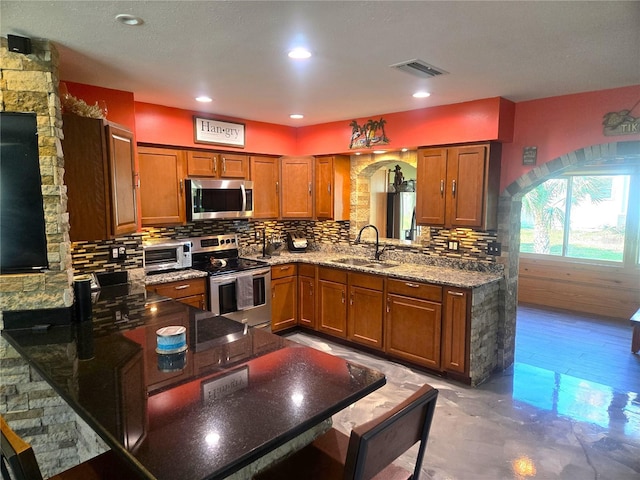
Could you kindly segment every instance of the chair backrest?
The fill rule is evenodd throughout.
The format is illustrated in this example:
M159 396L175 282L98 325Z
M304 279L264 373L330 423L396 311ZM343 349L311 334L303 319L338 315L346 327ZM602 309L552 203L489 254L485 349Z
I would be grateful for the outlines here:
M412 480L418 480L421 466L435 409L438 391L429 385L425 385L416 392L397 406L385 414L373 420L352 429L347 453L345 469L345 480L369 480L390 464L419 441L420 445Z
M15 433L6 422L4 418L0 415L1 447L1 472L4 480L42 480L43 478L33 451L32 447Z

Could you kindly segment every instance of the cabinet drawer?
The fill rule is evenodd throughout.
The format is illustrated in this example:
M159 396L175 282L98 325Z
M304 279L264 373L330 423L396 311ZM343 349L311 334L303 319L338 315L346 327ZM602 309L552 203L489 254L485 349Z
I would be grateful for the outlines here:
M384 280L382 276L373 275L358 273L349 273L349 282L350 286L355 286L369 289L373 290L382 291L383 289Z
M315 277L315 267L314 265L306 264L299 264L298 267L298 273L300 276Z
M389 279L387 285L388 293L393 293L438 302L442 302L442 287L418 282L393 279Z
M181 298L204 294L206 289L205 286L205 282L204 278L197 278L186 280L167 283L158 285L153 287L153 290L157 293L161 295L173 298Z
M292 263L293 264L287 264L272 266L271 277L272 279L276 279L296 275L297 273L297 265Z
M318 278L321 280L325 280L337 283L347 284L347 279L348 273L346 270L342 270L330 268L323 268L325 267L319 269Z

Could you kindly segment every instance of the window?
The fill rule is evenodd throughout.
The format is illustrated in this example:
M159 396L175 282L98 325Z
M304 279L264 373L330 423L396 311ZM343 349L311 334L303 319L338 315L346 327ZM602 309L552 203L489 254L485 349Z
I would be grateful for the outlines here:
M628 167L626 172L613 170L598 172L593 169L585 174L575 172L545 181L523 197L522 204L520 253L526 253L565 257L569 259L637 264L640 257L638 246L639 212L633 206L640 193L640 175Z

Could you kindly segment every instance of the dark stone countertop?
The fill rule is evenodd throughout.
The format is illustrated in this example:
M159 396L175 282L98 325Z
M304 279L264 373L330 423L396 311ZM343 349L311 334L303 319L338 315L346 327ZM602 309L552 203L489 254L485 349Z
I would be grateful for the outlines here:
M47 327L6 329L1 333L43 377L108 444L148 477L163 480L225 478L322 422L386 383L383 374L288 340L260 329L246 328L242 324L142 291L135 292L103 288L94 306L93 321L73 324L52 324ZM156 354L156 330L169 324L186 326L187 352L169 356ZM46 310L32 312L39 325L48 325Z

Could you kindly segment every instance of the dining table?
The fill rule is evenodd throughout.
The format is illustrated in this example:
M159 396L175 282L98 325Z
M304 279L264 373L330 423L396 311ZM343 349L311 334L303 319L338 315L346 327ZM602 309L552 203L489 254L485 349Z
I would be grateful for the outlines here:
M386 381L383 373L298 343L264 329L252 327L126 284L103 288L93 293L90 314L78 318L70 306L68 316L58 311L5 312L2 335L19 353L112 450L127 462L140 478L163 480L246 479L304 445L331 427L331 417L384 385ZM167 346L163 332L175 332L175 344Z

